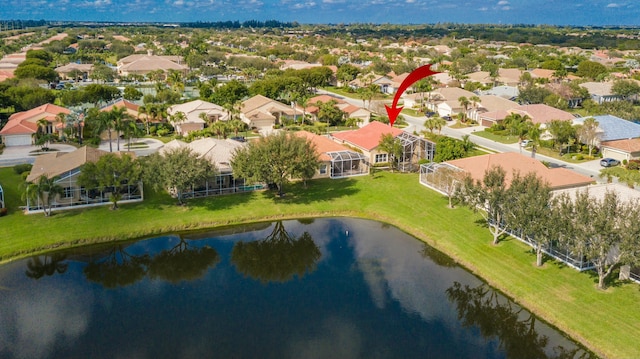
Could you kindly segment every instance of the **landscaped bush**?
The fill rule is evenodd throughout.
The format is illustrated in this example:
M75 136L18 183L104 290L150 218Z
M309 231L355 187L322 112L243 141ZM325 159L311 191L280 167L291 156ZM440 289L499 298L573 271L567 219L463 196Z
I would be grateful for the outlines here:
M627 169L632 170L639 170L640 168L640 161L638 160L630 160L627 165Z
M32 164L18 164L13 167L14 174L15 173L20 175L26 172L30 172L32 168Z
M6 215L7 215L8 210L6 209L8 208L0 208L0 217L2 217Z

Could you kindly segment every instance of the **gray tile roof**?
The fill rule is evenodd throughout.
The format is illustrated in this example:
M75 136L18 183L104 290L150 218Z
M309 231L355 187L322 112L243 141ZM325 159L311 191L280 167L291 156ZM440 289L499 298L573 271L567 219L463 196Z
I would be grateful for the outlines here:
M600 141L608 141L624 139L636 138L640 137L640 125L630 121L611 115L600 115L598 116L589 116L575 119L573 123L576 124L582 124L586 118L593 117L598 122L598 126L601 131Z

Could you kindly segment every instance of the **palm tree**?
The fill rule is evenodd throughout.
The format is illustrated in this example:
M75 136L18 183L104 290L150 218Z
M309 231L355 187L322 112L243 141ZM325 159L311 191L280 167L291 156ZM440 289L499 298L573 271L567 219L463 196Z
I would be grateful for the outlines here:
M474 95L469 98L469 100L471 103L471 105L475 112L477 113L478 106L481 102L481 99L477 96Z
M144 121L147 135L151 134L150 133L149 123L150 121L149 116L147 112L147 107L143 105L138 107L138 121L144 114L143 121Z
M470 100L466 97L464 96L462 96L458 98L458 101L463 108L462 118L462 122L466 122L467 113L469 105L471 104Z
M52 139L52 135L49 131L50 122L47 119L43 118L37 121L37 130L35 134L34 134L36 146L37 145L41 146L41 149L48 147Z
M100 136L104 131L108 131L109 143L109 151L112 152L112 131L114 127L113 119L110 113L100 111L96 108L91 108L87 116L87 120L91 125L94 132L94 136Z
M116 131L117 137L117 151L120 151L120 133L124 128L125 123L130 117L126 110L126 107L122 106L114 106L109 113L109 114L112 119L113 123L113 127Z
M52 203L57 196L63 193L63 188L55 182L59 179L58 175L50 178L45 175L41 175L35 182L28 182L24 193L24 197L27 201L27 206L30 207L28 202L37 202L38 207L42 206L45 216L50 216L52 209Z
M205 112L200 112L198 115L199 118L204 121L208 128L210 126L211 122L211 117Z
M379 150L388 154L388 160L392 173L394 169L394 164L399 160L402 155L403 148L400 139L396 138L392 134L382 135L378 147Z
M518 137L518 145L520 153L522 152L522 141L525 139L528 132L531 127L531 118L527 115L523 115L515 113L512 113L505 118L510 134L514 135Z
M218 137L219 138L226 138L229 130L229 128L225 122L219 121L211 125L211 129Z
M62 113L58 113L55 117L55 120L57 124L62 124L62 129L66 128L67 122L67 117L65 113L61 112Z
M528 130L528 137L532 144L531 157L531 158L535 158L535 157L538 145L539 146L542 133L541 124L537 123L536 124L530 123L530 126Z
M239 132L242 131L246 130L248 126L247 125L246 123L238 119L233 119L227 123L229 129L234 132L234 136L237 137Z

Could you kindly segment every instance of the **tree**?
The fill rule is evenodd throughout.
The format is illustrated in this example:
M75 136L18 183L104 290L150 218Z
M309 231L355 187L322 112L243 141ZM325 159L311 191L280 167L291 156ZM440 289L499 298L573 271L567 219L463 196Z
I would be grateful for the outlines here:
M328 126L334 126L340 124L344 119L344 113L336 106L337 102L333 100L331 100L323 103L319 101L315 105L318 106L318 121L322 122L326 122Z
M216 172L216 168L210 161L187 148L178 148L167 151L163 155L156 153L146 157L143 166L143 178L153 186L157 190L169 190L175 194L179 205L184 205L183 194L192 187L200 184L214 177Z
M446 120L436 114L432 117L426 119L424 123L424 126L429 129L432 134L435 128L438 132L440 134L443 127L446 126Z
M118 209L118 202L122 198L122 194L126 193L132 187L137 187L142 177L142 171L140 163L132 156L126 153L117 154L109 153L102 156L95 162L88 162L83 165L78 180L78 184L86 188L91 189L99 188L105 192L109 192L113 210Z
M109 151L113 153L112 142L112 132L115 128L115 125L113 121L113 117L108 112L104 112L100 111L96 108L92 108L88 110L87 118L87 122L93 130L93 135L99 138L104 131L108 131L109 145Z
M108 113L110 117L116 132L117 146L117 151L120 151L120 132L124 130L125 122L131 118L129 115L125 106L114 106Z
M212 94L211 99L214 103L224 106L225 104L234 103L240 101L249 96L249 91L246 85L236 80L233 80L221 86L216 88L215 92Z
M462 96L458 98L459 105L463 107L462 120L462 122L466 122L467 114L468 109L471 103L471 102L467 97L463 96Z
M116 76L116 71L108 66L103 64L95 64L92 71L91 76L94 79L98 81L102 80L104 82L113 82Z
M208 128L220 139L221 138L226 138L230 130L229 126L226 122L218 121L214 123Z
M576 75L582 77L593 80L596 80L601 78L608 74L607 68L603 65L597 62L585 60L578 64Z
M15 77L19 79L32 78L49 82L53 82L57 80L58 74L51 68L34 64L29 64L22 66L18 66L14 71Z
M125 100L131 101L135 101L139 100L143 97L143 93L134 87L132 86L126 86L124 90L123 96Z
M576 135L576 128L572 126L571 121L553 120L549 122L547 127L549 132L554 139L555 145L559 147L560 152L562 152L562 148L564 144L568 144L571 139L575 139Z
M97 84L89 84L84 88L83 93L84 91L86 101L93 103L96 108L102 102L109 102L118 98L121 96L120 91L116 87L112 86L103 85Z
M392 172L395 167L399 166L399 160L401 159L403 152L403 148L401 140L391 134L385 134L381 136L378 146L378 149L382 152L386 152L388 156L388 162Z
M537 260L536 259L537 266L542 266L543 250L551 241L556 239L559 232L558 220L551 209L555 207L549 205L551 198L551 190L547 183L543 182L533 171L523 176L518 173L514 173L510 187L510 191L513 197L509 210L509 214L506 218L509 227L517 231L522 238L534 244Z
M593 263L598 274L598 289L606 289L605 280L621 262L631 262L638 258L638 238L640 238L640 208L637 204L623 203L615 192L607 192L602 200L597 200L591 197L587 191L579 191L573 203L571 220L573 237L567 242L575 255L582 256Z
M582 125L578 127L576 132L577 136L580 141L588 146L589 152L588 156L592 156L592 151L596 144L600 136L598 129L599 123L592 117L588 117L590 118L585 119Z
M483 180L474 181L470 175L467 175L458 190L455 196L459 202L476 212L480 212L488 226L490 232L493 236L493 245L497 244L501 235L505 234L509 227L507 221L508 207L512 200L512 196L506 185L506 173L502 167L497 166L493 166L485 172Z
M516 136L518 139L518 143L521 154L522 151L521 147L522 142L525 138L530 128L531 120L528 115L523 115L516 113L510 113L504 120L505 125L508 129L510 134Z
M282 132L261 138L259 140L250 142L247 146L236 151L231 161L231 165L235 177L276 185L281 198L284 194L284 185L289 179L298 175L306 168L312 168L317 169L320 163L314 144L307 139L291 134Z
M24 198L29 202L34 202L43 208L44 213L47 217L51 215L53 202L57 196L63 193L63 189L57 182L59 178L57 175L50 178L45 175L42 175L37 178L35 182L28 182L25 189Z
M637 96L640 92L640 85L637 81L633 80L616 80L611 87L611 91L613 94L621 96L624 100L630 100Z

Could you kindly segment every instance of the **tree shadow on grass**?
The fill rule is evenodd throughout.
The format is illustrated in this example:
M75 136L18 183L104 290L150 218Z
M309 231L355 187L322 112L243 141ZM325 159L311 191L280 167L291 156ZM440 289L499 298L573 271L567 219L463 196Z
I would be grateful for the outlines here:
M359 192L359 189L355 187L356 181L352 179L347 178L335 180L322 179L307 181L306 186L301 182L290 184L284 188L286 193L283 197L279 197L277 190L269 190L262 193L265 198L272 199L274 202L284 204L310 204L319 202L330 201L343 197L353 195Z
M609 288L618 288L624 285L624 281L619 280L619 269L616 269L604 280L605 290ZM587 275L597 288L599 280L598 274L596 270L592 269L593 270L587 270L583 271L583 274Z

